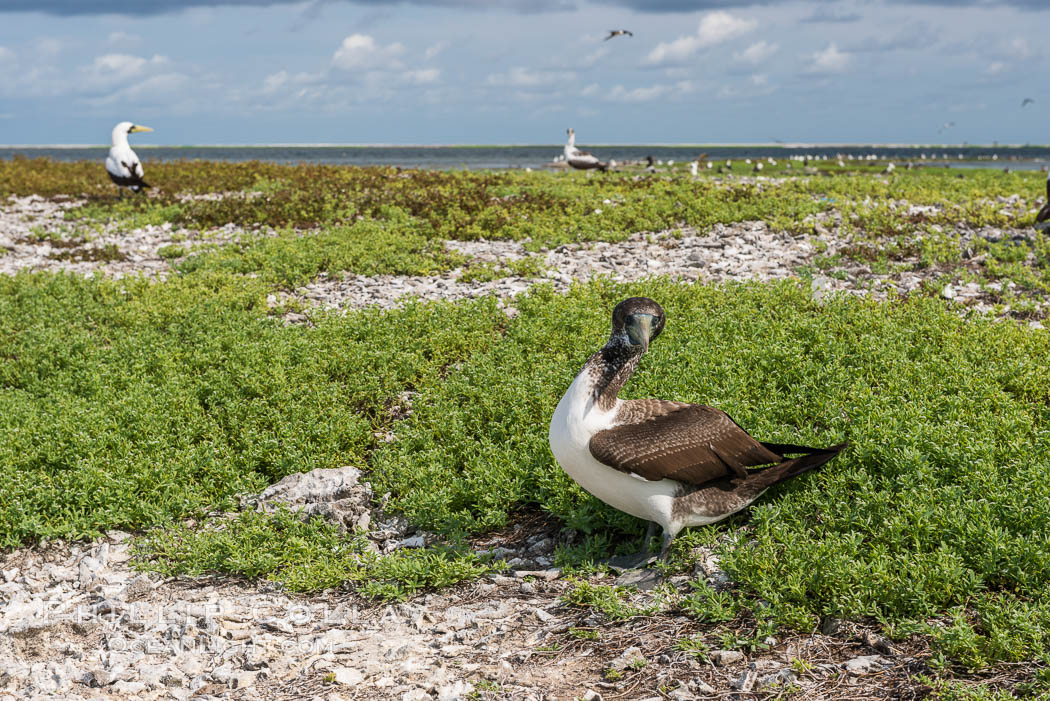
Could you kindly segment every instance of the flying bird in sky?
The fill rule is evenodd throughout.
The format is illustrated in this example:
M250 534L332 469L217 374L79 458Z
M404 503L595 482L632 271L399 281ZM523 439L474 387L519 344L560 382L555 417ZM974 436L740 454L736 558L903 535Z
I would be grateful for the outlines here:
M1028 105L1028 104L1032 104L1036 101L1033 99L1029 97L1025 97L1027 98L1024 98L1021 104L1022 109Z
M955 126L955 122L950 121L945 123L938 129L938 133L941 133L946 130Z
M609 35L603 41L607 41L617 36L625 35L628 36L633 36L633 33L631 31L623 29L619 29L615 30L609 30Z

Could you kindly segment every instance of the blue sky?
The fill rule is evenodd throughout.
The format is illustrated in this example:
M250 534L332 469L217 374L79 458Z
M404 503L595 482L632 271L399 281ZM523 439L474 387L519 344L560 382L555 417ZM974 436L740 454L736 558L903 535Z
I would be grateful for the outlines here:
M494 0L417 0L413 2L311 0L307 2L171 0L0 0L0 144L105 143L112 125L125 119L155 127L155 133L135 136L139 144L366 143L560 143L568 126L576 127L579 143L848 142L893 143L1050 143L1050 48L1046 41L1050 10L1048 0L873 0L744 1L736 0ZM635 36L602 41L612 28L629 28Z

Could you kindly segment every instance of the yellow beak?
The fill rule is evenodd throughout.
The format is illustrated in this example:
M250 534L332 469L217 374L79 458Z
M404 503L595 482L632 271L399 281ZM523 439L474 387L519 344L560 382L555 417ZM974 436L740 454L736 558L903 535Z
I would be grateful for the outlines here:
M155 130L147 126L135 125L130 128L129 133L146 132L151 132Z

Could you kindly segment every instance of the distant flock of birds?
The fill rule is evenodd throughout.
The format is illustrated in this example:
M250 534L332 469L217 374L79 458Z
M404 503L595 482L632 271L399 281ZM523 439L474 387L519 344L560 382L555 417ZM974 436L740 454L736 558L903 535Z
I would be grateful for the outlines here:
M604 172L618 164L612 160L603 162L597 157L576 147L575 142L576 136L573 128L568 128L567 133L568 137L562 154L554 158L555 163L563 162L577 170L599 170ZM817 155L790 155L784 163L785 169L791 169L793 161L800 164L807 169L812 161L829 161L829 156L825 154ZM876 153L858 155L852 154L840 154L835 157L839 167L845 167L847 161L878 161L881 157ZM715 169L714 163L707 159L708 153L702 153L688 165L693 178L697 177L702 162L707 169ZM743 163L752 166L752 173L761 173L764 168L763 159L757 159L753 162L751 158L746 158ZM657 161L650 155L646 158L648 171L655 171L657 165L665 165L662 161ZM732 159L727 159L723 165L719 165L716 172L720 174L732 171ZM919 155L919 161L938 158L936 153L928 154L924 152ZM896 168L894 162L889 162L882 173L891 174ZM778 166L778 161L771 157L767 157L764 162L772 166ZM945 161L950 160L949 154L941 152L940 158ZM913 162L909 161L904 167L911 169L915 167ZM964 160L963 153L958 153L957 160ZM666 165L674 166L675 161L667 160ZM998 154L992 154L992 160L998 160ZM1050 180L1048 180L1048 198L1050 198ZM1003 172L1011 172L1007 166ZM953 122L945 126L954 126Z
M116 124L111 133L111 147L105 162L106 170L111 180L117 185L137 193L150 186L144 179L144 169L138 156L130 146L128 140L130 133L151 132L152 128L126 121ZM575 144L576 136L574 128L568 128L563 154L554 161L562 160L574 169L607 171L610 166L616 166L615 161L603 162L593 154L579 149ZM1046 183L1047 200L1037 216L1036 225L1040 230L1050 228L1050 173ZM785 163L785 167L790 169L793 161L808 167L811 160L827 161L828 155L791 155ZM844 168L846 160L875 161L879 158L876 154L859 155L838 155L837 165ZM689 163L692 177L698 176L701 161L705 161L707 169L714 169L714 164L706 158L706 153ZM744 163L752 166L752 172L759 173L764 169L763 160L746 158ZM717 172L722 173L732 168L732 160L726 160L724 165L718 165ZM657 163L650 154L647 158L647 169L653 172ZM611 30L609 38L623 34L632 35L628 30ZM768 157L764 160L771 166L778 166L778 160ZM891 161L883 173L890 173L896 168ZM927 153L922 153L919 160L927 160ZM666 165L673 165L675 161L669 160ZM948 155L942 152L942 158L947 159ZM913 164L909 162L906 167L912 168ZM964 159L960 152L958 160Z

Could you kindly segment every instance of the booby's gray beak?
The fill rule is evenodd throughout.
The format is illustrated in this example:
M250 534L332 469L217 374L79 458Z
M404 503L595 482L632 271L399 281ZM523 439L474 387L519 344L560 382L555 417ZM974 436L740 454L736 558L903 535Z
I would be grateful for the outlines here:
M644 313L629 315L625 321L625 325L628 337L632 345L641 345L647 347L649 343L651 326L655 315Z
M150 132L155 131L151 127L140 125L134 125L129 129L129 133Z

